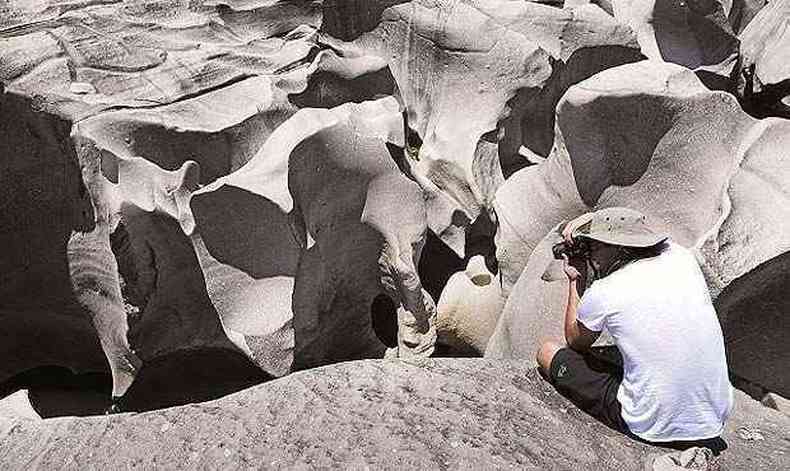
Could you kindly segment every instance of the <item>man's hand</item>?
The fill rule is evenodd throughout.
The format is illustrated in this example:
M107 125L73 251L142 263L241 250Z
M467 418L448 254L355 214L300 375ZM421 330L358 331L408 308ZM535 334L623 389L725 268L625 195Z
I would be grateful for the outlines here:
M565 275L568 277L569 281L574 282L582 276L579 270L570 262L569 257L565 254L563 254L563 260L564 262L563 267Z
M570 258L565 254L563 254L563 270L568 279L572 283L581 280L583 287L585 283L588 269L586 261L582 259L574 257L575 258Z
M573 234L578 228L587 223L591 221L593 213L586 213L567 223L562 231L562 235L566 242L567 243L573 245Z

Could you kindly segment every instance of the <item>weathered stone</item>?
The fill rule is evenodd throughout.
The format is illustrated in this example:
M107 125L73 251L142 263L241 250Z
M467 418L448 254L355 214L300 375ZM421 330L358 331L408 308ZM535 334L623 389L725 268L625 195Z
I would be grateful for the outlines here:
M353 44L339 50L364 50L385 60L398 86L398 95L404 104L409 126L419 136L410 140L404 165L428 195L429 227L459 255L463 255L464 231L481 214L488 216L495 191L504 180L500 164L500 155L508 173L528 163L516 154L521 145L540 148L551 141L553 130L553 105L567 86L609 66L638 60L637 44L631 31L592 5L565 10L528 2L503 1L487 2L470 0L462 2L436 1L416 1L386 9L378 28L357 38ZM500 136L504 136L504 145L500 147Z
M41 417L32 406L29 398L27 390L20 390L0 400L0 417L7 419L41 420Z
M711 72L722 77L729 77L738 58L738 40L728 20L733 1L729 0L613 0L613 15L636 31L642 51L649 59L674 63L699 71Z
M437 304L437 340L439 344L449 347L455 354L462 353L475 355L483 355L490 336L495 328L505 300L501 292L501 287L494 274L489 271L482 256L476 255L470 259L465 271L455 273L448 281Z
M775 365L786 364L790 353L783 343L760 342L760 351L772 352L760 363L746 359L755 357L736 347L739 338L786 331L787 319L782 310L739 309L762 297L766 303L784 302L776 293L784 276L775 277L777 282L760 283L762 263L781 271L786 247L790 246L788 235L790 215L783 183L790 168L781 150L790 144L790 122L778 119L757 120L745 114L730 94L707 91L691 71L678 66L647 61L607 70L570 89L558 107L558 134L552 154L546 162L523 170L509 179L497 195L497 213L503 224L497 241L498 257L506 292L517 278L486 355L533 359L541 337L562 338L562 314L565 301L564 279L545 275L553 261L549 248L557 239L556 224L588 211L613 206L629 206L648 215L679 244L694 248L718 308L733 372L761 384L769 383L780 392L785 390L787 375L775 372Z
M767 4L767 0L734 0L728 15L728 19L733 30L736 34L740 34L748 25L760 10Z
M639 443L601 425L557 394L535 371L522 363L475 359L438 359L422 369L399 361L374 360L346 363L298 373L212 402L137 414L35 421L0 419L0 466L13 469L21 463L33 463L42 468L57 467L72 469L119 467L220 468L263 466L274 468L369 468L381 469L444 468L485 469L513 467L532 470L553 469L642 469L655 454L669 451ZM778 470L790 466L790 418L760 405L741 393L736 393L736 406L723 434L728 447L719 458L721 469ZM737 430L759 430L764 440L743 440Z
M768 407L778 411L790 417L790 400L775 393L768 393L761 401L762 404Z
M389 154L387 143L403 145L403 127L398 105L392 97L356 105L351 103L329 110L316 109L302 110L275 130L256 156L241 169L196 192L190 201L199 232L209 253L221 262L240 268L257 279L281 276L292 279L293 353L296 369L340 360L383 355L384 346L372 330L370 309L377 295L388 294L399 307L399 355L427 356L432 352L435 336L432 320L433 300L423 291L416 270L426 231L422 191L402 174ZM267 221L267 228L259 232L261 240L254 244L248 243L251 230L243 225ZM227 212L234 207L245 216ZM260 268L249 270L250 263Z
M211 298L228 274L221 267L210 270L223 280L207 282L195 248L201 244L200 236L186 237L195 228L187 203L193 190L244 165L256 152L271 132L296 110L287 95L305 92L315 41L320 5L314 2L250 2L194 5L184 1L143 2L10 4L0 17L0 78L2 82L0 138L4 159L2 178L9 210L3 213L4 226L18 228L2 237L8 248L0 259L8 278L0 293L7 339L2 341L3 363L0 380L42 365L60 365L79 372L112 370L114 396L124 395L139 371L142 363L179 351L200 349L251 352L230 339L216 306L234 305L232 300ZM258 345L263 352L280 351L282 318L269 327L277 347ZM258 364L282 373L280 359Z

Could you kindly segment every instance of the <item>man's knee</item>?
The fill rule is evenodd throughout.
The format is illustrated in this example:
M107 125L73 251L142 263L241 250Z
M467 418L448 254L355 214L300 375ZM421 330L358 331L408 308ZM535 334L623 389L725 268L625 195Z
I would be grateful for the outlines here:
M558 351L565 346L555 341L543 341L537 353L536 359L540 369L546 374L548 374L552 360Z

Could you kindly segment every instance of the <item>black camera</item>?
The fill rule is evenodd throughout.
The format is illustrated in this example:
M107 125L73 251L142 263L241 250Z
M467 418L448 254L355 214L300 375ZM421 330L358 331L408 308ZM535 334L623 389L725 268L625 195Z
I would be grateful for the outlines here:
M565 240L552 246L553 257L558 260L562 260L564 255L570 259L575 258L584 258L588 252L588 248L587 244L581 241L574 241L573 245L568 244Z

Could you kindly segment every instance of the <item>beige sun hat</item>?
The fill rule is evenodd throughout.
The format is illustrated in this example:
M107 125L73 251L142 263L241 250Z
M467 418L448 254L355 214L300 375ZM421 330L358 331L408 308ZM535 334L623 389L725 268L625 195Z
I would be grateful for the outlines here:
M637 211L622 206L603 209L590 214L590 220L583 224L573 231L573 237L586 238L614 245L633 247L650 247L668 239L668 234L657 231L650 226L645 215Z

